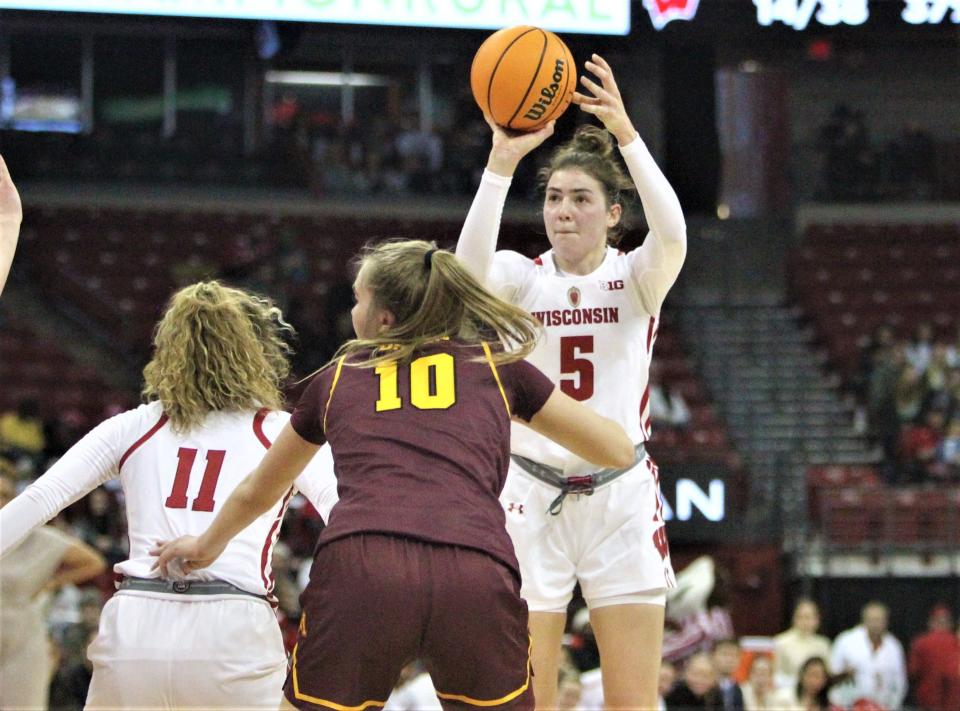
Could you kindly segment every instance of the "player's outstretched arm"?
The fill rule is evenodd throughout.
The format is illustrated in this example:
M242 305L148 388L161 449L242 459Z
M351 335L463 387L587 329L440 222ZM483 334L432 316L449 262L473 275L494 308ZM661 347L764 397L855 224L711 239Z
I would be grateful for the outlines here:
M208 529L200 537L185 536L170 542L159 542L150 553L158 557L152 569L159 569L164 577L170 577L169 564L173 559L181 559L181 570L185 574L210 565L220 556L230 540L282 498L316 453L320 446L304 440L288 423L254 471L234 490Z
M585 112L596 116L617 140L623 157L637 190L652 239L645 240L642 246L631 254L631 270L634 281L639 287L644 304L651 313L657 313L663 300L678 275L686 256L686 225L679 199L638 134L628 115L611 67L601 56L595 54L584 65L599 81L583 76L580 82L590 94L576 92L572 100Z
M487 164L476 195L467 216L456 247L456 254L480 282L486 285L494 256L501 218L512 176L521 160L545 141L553 133L555 121L551 121L537 131L523 133L507 131L485 116L486 120L492 131L492 145Z
M583 459L601 467L624 468L633 464L635 460L634 445L619 423L600 415L593 410L563 393L559 388L555 388L541 409L525 425L554 441Z
M22 207L20 197L2 157L0 155L0 293L1 295L11 267L16 248L22 219Z
M79 539L73 539L70 546L66 549L59 568L52 578L38 591L37 595L46 592L53 592L68 584L80 584L94 578L106 569L106 560L100 552Z

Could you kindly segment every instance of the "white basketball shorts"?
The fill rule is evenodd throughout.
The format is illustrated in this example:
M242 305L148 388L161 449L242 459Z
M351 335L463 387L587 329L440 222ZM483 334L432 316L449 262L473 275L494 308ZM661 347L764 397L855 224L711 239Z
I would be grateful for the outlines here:
M567 495L557 516L548 513L549 506L560 493L558 489L532 477L512 462L501 499L506 515L507 529L513 541L520 564L522 579L521 593L532 612L565 612L577 581L589 608L602 607L606 599L615 598L621 603L638 594L636 601L662 600L661 592L676 585L663 521L658 468L648 456L627 473L587 495Z
M86 651L94 667L85 709L172 709L193 708L216 709L278 709L286 674L286 657L276 615L267 602L243 595L191 596L120 590L104 605L98 635Z

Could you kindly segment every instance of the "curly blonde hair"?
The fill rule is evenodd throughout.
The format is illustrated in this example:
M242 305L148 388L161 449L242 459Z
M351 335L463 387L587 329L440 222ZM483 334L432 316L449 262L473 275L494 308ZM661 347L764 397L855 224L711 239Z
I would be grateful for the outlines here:
M187 431L196 426L212 411L243 411L264 407L279 410L284 402L280 386L291 371L288 358L292 351L284 337L294 335L294 329L283 320L282 312L268 299L240 289L225 286L216 281L204 281L183 288L172 296L165 314L155 329L153 358L143 370L145 384L142 393L147 401L159 400L175 431Z
M364 248L357 261L364 286L370 290L375 305L394 314L396 323L374 338L350 340L340 348L334 358L360 351L370 351L367 359L349 364L370 367L389 360L407 361L422 345L445 337L452 337L471 343L489 342L496 345L492 358L499 364L523 359L533 350L542 332L541 324L527 312L497 297L480 284L452 252L437 249L435 243L418 240L393 240Z

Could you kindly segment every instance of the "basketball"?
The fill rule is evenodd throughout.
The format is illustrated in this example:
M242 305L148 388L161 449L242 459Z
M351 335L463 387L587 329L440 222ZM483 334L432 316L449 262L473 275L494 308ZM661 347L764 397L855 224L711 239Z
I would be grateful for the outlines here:
M553 33L533 26L514 26L497 31L483 42L473 60L471 70L471 86L474 97L481 110L502 127L523 131L536 130L548 122L561 116L570 104L576 83L576 67L570 51L561 39Z

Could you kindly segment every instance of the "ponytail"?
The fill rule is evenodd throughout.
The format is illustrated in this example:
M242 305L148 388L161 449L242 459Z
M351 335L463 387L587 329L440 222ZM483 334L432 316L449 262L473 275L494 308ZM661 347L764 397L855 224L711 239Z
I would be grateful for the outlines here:
M366 247L359 257L358 277L371 293L376 307L387 310L395 316L394 325L375 337L348 341L337 352L333 359L365 350L370 356L357 366L372 367L389 360L408 361L424 344L447 337L471 343L493 342L499 345L493 352L493 360L499 364L523 359L533 350L541 333L540 323L525 311L497 297L485 288L451 252L437 248L435 243L417 240L394 240Z

